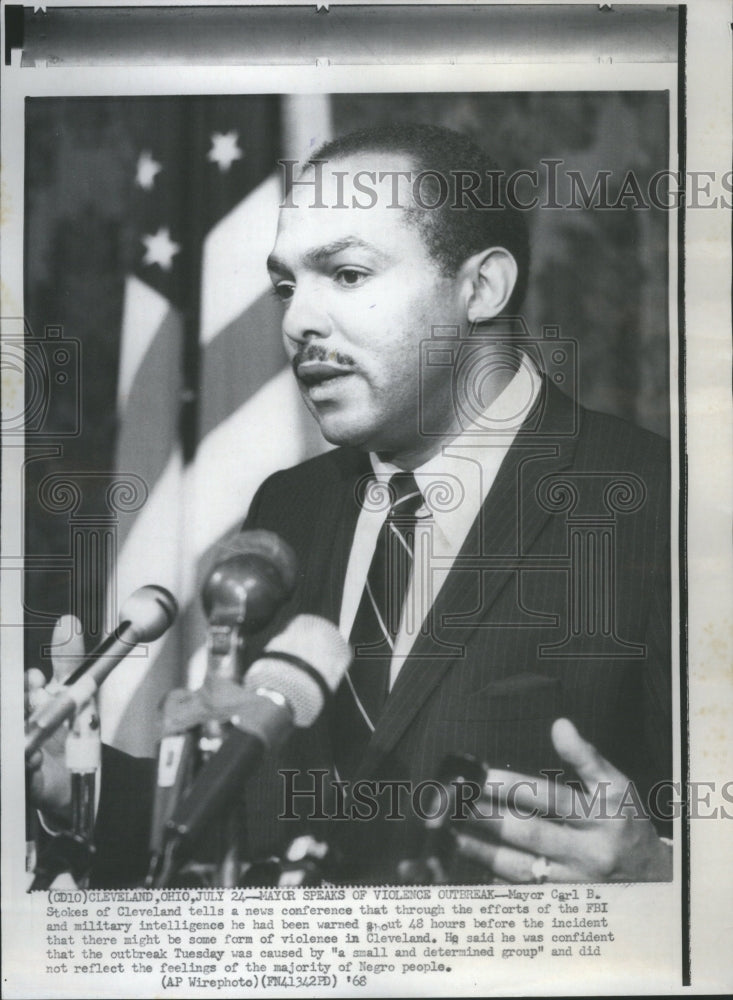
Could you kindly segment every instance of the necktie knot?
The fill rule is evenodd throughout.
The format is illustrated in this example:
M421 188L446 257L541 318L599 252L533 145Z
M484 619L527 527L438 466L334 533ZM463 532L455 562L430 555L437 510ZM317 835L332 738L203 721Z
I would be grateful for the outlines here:
M388 486L390 497L390 510L388 515L390 519L413 519L423 503L423 498L412 472L397 472L392 475L389 481Z

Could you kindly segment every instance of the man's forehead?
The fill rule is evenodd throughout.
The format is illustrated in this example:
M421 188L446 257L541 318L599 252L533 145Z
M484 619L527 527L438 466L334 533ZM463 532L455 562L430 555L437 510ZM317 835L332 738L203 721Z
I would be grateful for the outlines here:
M414 206L408 178L413 170L409 159L404 154L379 153L360 154L331 160L320 165L309 166L297 179L289 198L285 198L280 209L275 250L271 260L280 263L314 257L321 247L348 243L351 247L364 249L368 246L386 257L423 251L422 241L414 227L407 222L405 209Z
M412 182L418 172L411 157L403 152L365 150L361 152L304 164L300 171L296 168L295 179L289 200L299 207L317 209L338 207L341 211L354 206L359 212L379 208L409 208L414 206Z

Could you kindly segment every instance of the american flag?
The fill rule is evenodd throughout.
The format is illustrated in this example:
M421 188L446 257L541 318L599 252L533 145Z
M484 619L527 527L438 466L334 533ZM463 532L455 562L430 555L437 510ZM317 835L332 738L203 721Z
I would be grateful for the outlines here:
M159 702L172 687L198 685L205 669L205 623L199 597L202 574L209 567L216 547L238 530L256 488L266 476L326 447L302 404L284 356L280 335L280 307L271 294L264 261L274 242L281 183L277 160L284 156L303 158L330 135L328 98L283 98L265 95L141 99L133 130L136 148L127 150L136 234L131 256L136 263L126 280L121 337L116 465L121 484L129 473L142 478L149 493L141 509L121 515L117 561L108 584L108 601L120 601L138 587L153 582L170 588L182 608L176 626L110 677L102 689L101 711L104 740L135 754L150 754L154 747Z

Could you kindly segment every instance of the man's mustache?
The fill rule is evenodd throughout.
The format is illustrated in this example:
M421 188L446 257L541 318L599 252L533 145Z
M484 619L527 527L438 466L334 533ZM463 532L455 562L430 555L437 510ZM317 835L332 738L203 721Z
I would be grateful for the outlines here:
M333 350L328 350L324 345L315 343L302 346L292 358L291 365L295 374L301 364L308 362L317 362L336 365L340 367L355 367L356 363L352 357Z

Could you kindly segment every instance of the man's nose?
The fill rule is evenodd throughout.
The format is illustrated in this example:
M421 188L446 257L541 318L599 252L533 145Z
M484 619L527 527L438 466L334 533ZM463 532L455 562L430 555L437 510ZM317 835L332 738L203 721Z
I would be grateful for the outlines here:
M283 319L283 333L286 338L295 343L301 343L314 338L322 338L330 335L332 324L324 305L323 298L314 283L302 283L295 287Z

